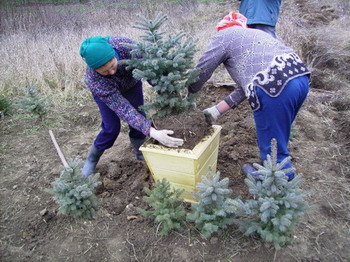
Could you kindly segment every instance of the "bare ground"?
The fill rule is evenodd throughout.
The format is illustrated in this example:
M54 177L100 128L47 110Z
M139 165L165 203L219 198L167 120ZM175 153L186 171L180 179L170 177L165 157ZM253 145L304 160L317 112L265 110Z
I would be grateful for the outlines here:
M192 225L188 224L183 232L174 232L164 238L157 236L157 225L138 214L135 207L145 207L142 188L151 185L152 179L145 163L135 161L125 127L113 147L104 154L98 166L103 184L98 190L101 206L95 220L87 221L57 214L57 205L47 191L60 173L60 162L47 131L52 130L66 157L84 157L99 128L99 117L97 109L92 102L85 105L51 113L45 124L36 125L33 119L14 117L1 120L0 194L1 200L0 255L1 261L257 261L350 261L350 234L349 230L350 216L350 187L348 127L344 114L348 116L348 107L341 106L348 100L337 100L336 92L313 89L296 122L290 148L297 171L304 174L303 188L311 193L309 200L314 210L304 217L297 228L292 245L277 251L261 243L258 238L245 237L234 225L222 235L204 241ZM236 109L225 114L218 123L223 126L219 150L218 169L223 177L228 177L235 196L249 197L241 170L243 163L258 161L258 150L256 146L254 125L251 111L246 102ZM203 93L197 108L202 109L219 101L226 94L232 91L232 87L218 87L208 86Z

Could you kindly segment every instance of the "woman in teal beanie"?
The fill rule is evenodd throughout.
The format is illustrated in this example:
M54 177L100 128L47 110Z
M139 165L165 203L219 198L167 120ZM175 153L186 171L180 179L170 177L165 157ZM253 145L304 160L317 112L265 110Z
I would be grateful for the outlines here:
M80 54L87 65L85 77L86 84L99 108L102 119L101 130L95 139L91 147L82 171L84 175L89 176L94 170L100 158L105 150L112 147L119 134L121 126L120 119L129 124L129 135L131 143L134 149L138 160L144 160L139 149L147 136L154 138L162 144L169 147L177 147L183 145L183 140L169 136L174 132L170 130L157 130L151 126L151 121L147 120L144 113L138 109L144 102L142 88L142 83L140 80L133 78L131 70L126 70L126 64L118 64L122 60L131 59L130 48L123 45L126 43L134 43L131 39L123 37L114 36L106 37L96 36L85 39L81 45L80 50Z
M240 3L239 13L243 14L247 19L247 24L249 28L253 28L262 30L276 38L275 27L277 23L280 11L280 8L282 0L238 0L242 2Z

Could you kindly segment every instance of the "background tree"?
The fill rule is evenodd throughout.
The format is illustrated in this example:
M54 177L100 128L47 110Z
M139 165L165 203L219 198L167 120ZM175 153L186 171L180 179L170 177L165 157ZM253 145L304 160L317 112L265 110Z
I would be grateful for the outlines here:
M46 114L48 113L49 109L48 98L40 94L36 85L32 83L27 83L27 85L24 91L25 93L24 95L15 99L17 105L22 112L26 113L30 113L36 116L39 121L41 121Z
M4 94L1 94L0 92L0 120L3 117L12 113L12 102L9 97Z

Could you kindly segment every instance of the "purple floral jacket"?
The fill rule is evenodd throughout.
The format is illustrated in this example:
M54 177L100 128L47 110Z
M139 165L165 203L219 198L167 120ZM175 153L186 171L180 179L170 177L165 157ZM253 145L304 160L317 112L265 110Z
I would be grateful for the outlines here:
M137 111L122 94L124 92L133 88L139 80L133 78L131 70L126 70L126 64L119 64L116 73L111 76L103 76L99 74L94 70L88 67L86 70L85 80L87 87L93 95L99 98L111 109L115 112L120 119L126 122L131 126L146 135L149 135L149 131L151 126L151 121L147 120L144 116ZM115 36L111 36L108 42L112 45L116 52L116 56L119 61L131 58L130 53L131 49L122 45L122 43L134 43L131 39Z

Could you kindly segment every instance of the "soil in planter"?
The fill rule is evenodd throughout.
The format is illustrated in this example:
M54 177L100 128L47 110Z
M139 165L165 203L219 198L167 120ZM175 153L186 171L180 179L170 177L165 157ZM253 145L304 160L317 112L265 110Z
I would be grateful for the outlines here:
M173 137L180 138L184 139L184 145L180 148L187 149L192 149L206 136L210 134L211 130L211 126L206 122L205 117L201 110L197 109L191 111L185 112L179 114L166 116L167 117L153 119L156 129L166 129L174 131Z

